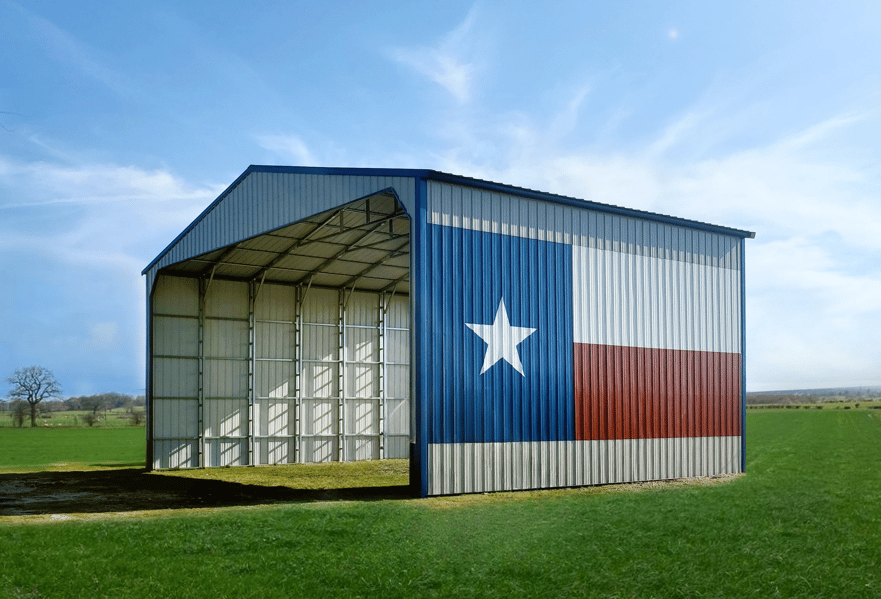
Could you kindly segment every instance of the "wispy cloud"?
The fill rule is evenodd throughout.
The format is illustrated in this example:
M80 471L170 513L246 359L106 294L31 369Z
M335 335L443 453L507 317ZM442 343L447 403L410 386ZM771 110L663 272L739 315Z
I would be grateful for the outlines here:
M50 21L27 10L19 5L9 3L9 8L17 10L27 27L33 30L46 53L58 62L66 64L118 94L124 96L132 95L136 87L127 75L110 67L96 56L94 52L84 43Z
M47 206L55 204L74 204L87 205L121 201L160 202L171 200L183 201L204 200L205 189L190 187L168 171L143 169L138 167L107 164L91 164L73 165L43 162L14 162L0 156L0 187L15 189L17 193L7 195L5 199L0 201L0 209L9 209L33 206Z
M659 132L645 148L598 153L590 149L564 149L556 122L572 122L572 106L579 106L578 98L561 104L560 113L540 121L522 114L511 115L464 139L479 145L455 144L440 156L443 170L522 185L604 203L642 209L755 231L758 239L747 241L747 268L748 384L750 389L875 384L879 381L868 378L881 364L881 346L870 338L881 328L881 205L877 197L881 185L872 161L841 160L829 149L831 140L857 129L881 125L879 115L874 112L838 114L780 137L744 147L725 149L725 132L733 127L724 110L716 111L701 103ZM683 157L680 149L708 143L702 151ZM709 129L717 137L708 142L704 138Z
M94 381L105 379L111 370L122 390L136 391L143 385L144 307L144 283L139 271L223 189L225 185L192 185L167 170L151 170L113 164L40 162L17 162L0 156L0 275L15 284L7 287L8 294L0 294L0 321L17 323L4 340L4 360L11 364L41 362L51 356L53 363L46 366L70 372L65 386L68 392L78 393L76 379L86 367L93 371L84 379L82 392L93 392ZM51 315L64 305L63 317Z
M316 166L319 164L306 144L300 137L293 135L262 135L255 138L260 147L280 155L284 161L288 161L292 164L300 166Z
M161 250L162 238L168 239L185 226L222 191L224 185L192 186L166 170L152 170L109 164L87 164L75 165L44 162L21 163L0 157L0 214L0 251L30 251L62 264L117 264L131 270L131 276L138 279L140 269L151 257L150 252ZM24 222L28 224L25 234L19 225Z
M446 35L436 45L392 49L389 53L394 60L412 69L443 87L459 104L465 104L472 98L477 67L476 58L473 54L474 45L471 40L478 12L476 7L472 7L464 21Z

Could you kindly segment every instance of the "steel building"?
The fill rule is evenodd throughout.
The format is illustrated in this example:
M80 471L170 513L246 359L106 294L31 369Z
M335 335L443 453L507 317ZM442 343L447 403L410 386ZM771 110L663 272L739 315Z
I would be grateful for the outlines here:
M744 470L744 241L751 232L549 194L427 170L251 166L144 270L147 281L147 468L202 467L410 457L414 492L429 495L575 486L735 473Z

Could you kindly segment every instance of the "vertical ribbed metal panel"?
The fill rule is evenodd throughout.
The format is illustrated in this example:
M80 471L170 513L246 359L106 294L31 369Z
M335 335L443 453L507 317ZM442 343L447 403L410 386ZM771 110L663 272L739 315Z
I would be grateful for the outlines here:
M345 429L346 446L344 452L346 460L378 459L380 455L380 412L382 408L380 397L380 332L378 328L380 324L378 295L374 293L353 292L346 295L345 368Z
M396 295L388 298L386 324L386 374L385 378L386 392L386 458L410 458L410 433L411 411L410 386L410 297Z
M310 289L304 299L302 308L303 328L302 363L301 368L303 437L302 442L302 461L307 462L334 461L339 451L338 409L340 361L338 335L339 310L337 290Z
M427 181L426 236L417 249L432 272L424 276L418 301L427 302L425 328L427 354L419 375L431 377L423 392L427 469L426 494L443 494L625 482L740 472L741 465L742 238L692 227L589 209L442 181ZM471 324L488 327L498 320L502 300L511 326L537 332L514 347L525 371L520 374L506 358L488 366L484 359L489 345L470 330Z
M198 465L196 442L198 435L198 281L169 277L160 277L156 283L152 300L152 367L150 405L153 459L152 468L194 467Z
M296 461L296 412L297 408L295 378L295 322L297 294L295 287L267 284L260 287L255 303L255 356L256 360L255 377L255 464L277 464L292 463Z
M248 344L249 335L248 312L248 283L216 280L209 283L205 298L204 381L203 436L205 440L204 465L208 467L243 465L248 465L247 440L249 435L248 424Z

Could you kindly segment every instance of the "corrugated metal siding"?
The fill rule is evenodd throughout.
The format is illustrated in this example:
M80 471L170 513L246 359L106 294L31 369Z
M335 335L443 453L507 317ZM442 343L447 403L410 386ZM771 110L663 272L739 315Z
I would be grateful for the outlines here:
M574 247L573 252L574 299L577 314L584 314L585 318L576 318L574 332L575 342L638 347L740 353L740 339L739 272L730 268L700 264L700 256L693 255L690 262L587 247Z
M738 472L741 467L742 289L740 268L743 239L734 236L441 182L427 181L426 226L418 260L431 266L419 288L427 303L423 348L429 350L419 374L431 378L422 388L427 448L427 495L609 483ZM468 322L491 325L500 299L507 304L511 326L540 330L558 326L560 314L568 314L569 323L554 337L536 335L519 346L525 371L522 376L503 362L474 380L488 346L465 328ZM570 326L568 354L557 346ZM574 364L574 375L559 370L565 363ZM494 389L490 408L482 390ZM575 406L570 418L562 404ZM517 238L540 244L505 241ZM554 373L574 379L561 382Z
M298 287L270 284L259 286L220 279L201 283L197 280L162 275L158 278L153 301L152 411L153 467L160 468L305 462L409 457L409 300L407 296ZM253 393L249 385L249 367L253 364ZM253 351L249 342L253 329ZM248 310L253 300L253 317Z
M742 240L736 237L649 220L611 214L507 194L436 181L428 181L428 198L427 215L428 223L459 228L567 244L628 254L688 262L740 270L739 254Z
M701 437L662 439L636 439L605 441L559 441L555 442L430 444L428 450L429 494L436 495L566 487L710 476L736 472L740 469L741 448L739 435L728 437Z
M284 226L385 189L393 188L407 211L412 214L415 182L412 177L344 175L332 175L280 172L258 172L250 173L215 206L182 238L177 241L147 273L149 290L156 275L161 268L235 243Z

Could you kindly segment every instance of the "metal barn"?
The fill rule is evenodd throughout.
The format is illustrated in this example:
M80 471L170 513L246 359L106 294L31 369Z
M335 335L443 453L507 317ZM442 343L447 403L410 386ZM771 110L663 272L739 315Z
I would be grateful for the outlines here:
M147 467L161 469L409 457L414 489L420 496L603 484L733 473L744 470L744 241L751 232L574 199L427 170L251 166L144 270L147 281Z

